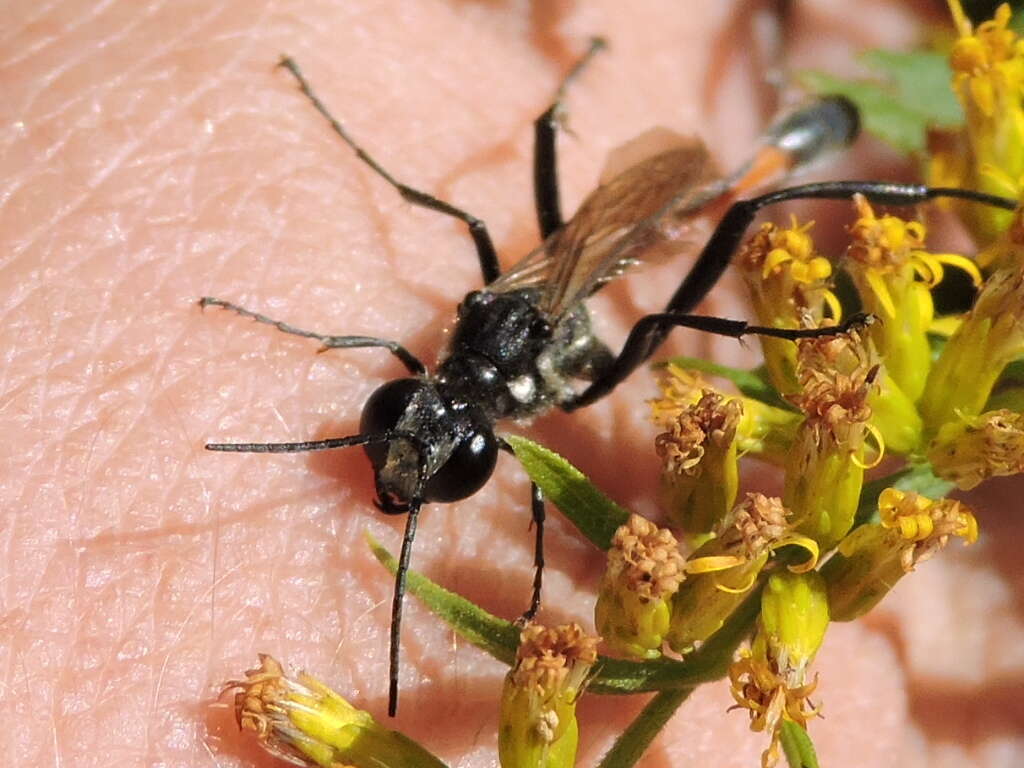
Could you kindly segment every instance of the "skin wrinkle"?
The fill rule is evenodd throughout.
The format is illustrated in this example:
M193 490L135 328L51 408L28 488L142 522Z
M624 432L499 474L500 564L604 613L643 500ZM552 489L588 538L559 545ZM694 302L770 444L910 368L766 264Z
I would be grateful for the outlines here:
M0 416L22 443L0 487L3 509L14 510L2 581L4 627L20 612L22 631L1 655L0 713L18 725L19 741L0 736L6 764L260 766L277 765L236 734L226 708L210 704L219 682L252 665L255 651L275 652L291 665L307 667L381 715L390 581L367 553L360 534L368 527L393 549L403 522L379 515L369 503L372 483L358 451L306 457L211 457L200 449L205 438L306 438L352 431L368 391L401 368L383 352L315 354L315 345L192 304L202 293L215 293L315 330L338 333L380 330L428 358L459 297L479 280L463 225L405 205L339 145L273 62L282 49L296 55L325 99L354 132L401 180L450 197L489 223L506 265L537 241L529 191L529 125L589 32L613 35L613 48L570 92L569 109L580 138L560 141L566 212L596 181L608 150L655 123L703 133L730 159L742 154L756 115L735 102L737 78L724 78L720 110L695 122L695 88L679 74L700 76L701 63L688 54L704 33L682 32L673 3L632 9L628 24L614 4L564 8L539 23L536 9L461 3L406 7L397 21L378 6L347 15L342 7L281 0L255 21L246 12L223 13L186 40L176 33L196 20L190 5L122 6L59 40L66 60L81 61L90 79L58 78L52 89L81 84L78 93L40 92L56 47L20 59L9 102L45 110L62 99L60 149L50 145L52 124L0 135L0 156L19 190L3 200L4 232L14 244L34 230L37 243L4 267L0 288L28 316L45 292L69 319L35 318L33 327L5 315L8 344L38 347L10 359ZM505 459L493 484L476 499L426 510L413 564L445 585L497 584L497 594L475 594L489 609L514 617L528 598L532 549L524 474ZM400 726L454 762L470 752L481 765L493 761L495 699L501 668L462 642L456 651L435 618L409 603ZM854 739L872 756L908 755L905 713L878 724L866 704L878 684L902 712L900 668L869 650L883 641L857 624L830 636L823 671L828 718L814 732L825 761ZM650 504L655 469L623 470L623 455L651 454L643 401L655 388L640 372L608 401L575 416L545 418L528 431L580 464L624 504ZM726 716L724 689L710 687L696 695L641 764L645 768L700 761L750 766L763 745L739 715ZM596 560L552 510L546 617L585 611L598 575ZM615 339L679 272L678 263L613 287L596 302L598 327ZM581 703L587 766L642 702L590 697ZM33 195L57 181L46 200L59 203L97 171L82 159L106 158L111 173L76 211L41 233ZM151 130L117 166L89 106ZM109 561L116 578L104 589L90 590L58 568L80 549L84 563ZM16 712L33 685L47 691L42 710L59 715L60 731ZM47 611L67 611L70 596L76 603L77 644L48 624ZM157 59L137 43L148 36L179 39ZM25 27L10 50L26 51L47 29ZM149 643L145 657L120 659L117 652L133 641ZM91 329L72 350L68 338L86 310ZM413 706L430 700L445 708L440 725ZM453 98L446 73L477 78ZM90 12L72 0L53 10L65 19ZM500 556L486 563L488 528L496 529ZM550 43L542 53L519 40L523 30ZM445 10L442 28L426 26L426 10ZM103 241L105 223L117 224L124 241ZM46 666L44 652L66 660L68 673ZM712 342L692 339L672 347L689 353ZM841 49L844 24L834 23L828 42ZM112 639L103 637L104 618L123 623ZM439 38L448 42L445 55L425 62ZM101 49L92 37L103 23L112 30ZM102 393L112 399L94 413L87 401ZM730 754L714 756L713 726ZM281 563L308 548L302 569ZM65 709L84 695L92 698L85 712ZM126 112L124 95L135 91L143 98ZM495 141L508 142L507 154L489 154ZM112 360L136 363L110 375ZM639 37L630 25L658 29Z
M13 255L17 256L33 244L38 232L56 230L61 222L84 206L115 171L133 154L150 139L188 107L192 106L198 99L214 89L221 81L215 77L197 88L166 110L156 119L147 123L147 129L132 141L127 141L122 149L105 166L94 173L85 183L86 190L75 199L58 209L50 220L28 234L28 240L22 248L15 249ZM159 58L170 50L175 41L188 38L195 33L195 29L190 29L168 42L163 49L157 50L147 61ZM250 53L253 43L243 46L235 56L229 59L224 69L229 69L235 66ZM216 17L216 10L209 16Z

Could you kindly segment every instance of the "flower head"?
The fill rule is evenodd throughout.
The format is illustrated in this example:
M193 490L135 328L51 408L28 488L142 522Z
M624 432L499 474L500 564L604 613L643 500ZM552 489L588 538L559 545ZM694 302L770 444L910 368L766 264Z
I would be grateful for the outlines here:
M795 545L807 550L809 556L804 563L790 568L796 572L813 569L817 561L818 547L812 540L794 533L788 520L789 514L779 499L751 492L718 527L715 535L688 558L685 567L688 576L673 597L671 623L667 639L671 648L680 653L686 653L716 632L737 606L743 601L773 552L786 545Z
M384 728L368 713L354 707L320 681L305 673L293 679L286 676L281 665L269 655L260 654L260 668L247 671L245 680L227 682L225 691L234 690L236 719L241 729L255 734L266 752L299 766L311 766L365 768L444 768L444 764L415 742L398 732Z
M762 597L762 607L755 636L750 649L741 651L729 670L732 694L739 708L748 709L752 730L770 732L771 743L762 755L762 765L768 768L777 762L782 721L789 720L803 727L820 712L808 699L818 682L807 682L807 668L822 643L829 621L829 610L824 583L818 573L812 571L803 574L777 573L769 579Z
M738 467L736 433L743 407L737 400L726 398L712 390L704 390L698 402L681 411L665 432L656 437L655 447L664 464L663 485L667 506L680 526L694 539L704 538L727 513L734 502L738 484Z
M964 13L959 0L948 0L959 36L950 53L950 63L953 74L952 86L966 114L966 125L960 132L942 142L945 146L933 153L931 176L933 183L974 189L997 195L1008 195L1005 178L1016 179L1024 175L1024 45L1010 26L1012 14L1009 4L1004 3L996 11L994 18L974 27ZM1011 216L1010 212L969 205L955 205L957 209L980 243L989 244L1008 226Z
M635 513L614 535L608 554L608 565L601 583L595 610L595 623L606 643L612 650L631 657L652 658L659 656L663 640L669 626L671 598L685 577L684 561L675 538L668 529L660 528Z
M746 242L735 260L745 278L751 295L755 314L762 325L784 328L800 328L808 316L815 325L822 323L827 308L832 318L837 321L841 314L840 304L830 287L832 264L817 252L809 233L812 223L801 225L793 217L790 228L781 228L767 222ZM777 389L784 394L796 391L795 363L796 349L791 341L763 336L761 343L769 373Z
M944 424L960 419L971 419L982 412L995 384L1007 364L1024 355L1024 264L1018 267L996 271L984 284L974 305L947 343L929 375L924 392L919 404L927 431L934 436Z
M931 362L931 352L927 334L935 313L930 290L943 281L944 265L954 266L968 273L976 286L981 282L980 272L971 260L956 254L935 254L925 250L925 228L923 224L889 215L877 216L865 197L857 195L855 203L859 217L850 229L852 241L847 253L848 267L860 294L865 309L881 320L871 328L871 337L880 355L885 359L887 372L912 402L921 395Z
M832 618L836 621L850 621L868 612L908 573L919 563L933 555L947 543L950 536L961 536L968 545L977 539L978 531L977 522L970 510L959 502L948 499L935 501L919 495L888 488L879 497L879 522L862 525L850 533L838 546L838 550L822 568L821 573L827 585Z
M990 477L1011 475L1024 472L1024 414L1003 409L984 413L974 418L957 419L942 426L929 448L928 457L937 475L953 482L962 490L969 490Z
M847 334L800 341L798 374L802 392L789 398L806 414L786 463L784 503L793 512L795 529L815 540L822 549L829 549L844 536L851 527L859 501L864 469L864 443L867 435L874 435L878 443L882 442L877 430L870 423L872 409L868 402L879 370L869 347L857 330Z
M522 631L515 665L506 676L502 694L499 736L499 757L502 768L570 768L574 765L578 739L578 727L575 715L576 704L588 681L591 669L597 658L596 650L598 638L587 636L579 625L572 624L551 628L531 624Z

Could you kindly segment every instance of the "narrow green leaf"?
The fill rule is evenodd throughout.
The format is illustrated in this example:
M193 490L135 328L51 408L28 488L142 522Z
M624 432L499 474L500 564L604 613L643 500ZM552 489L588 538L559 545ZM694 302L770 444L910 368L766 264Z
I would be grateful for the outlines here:
M541 490L580 531L590 541L603 550L607 550L617 529L628 521L629 512L618 505L596 487L575 467L556 453L524 437L507 435L503 437L511 447L531 479Z
M760 590L756 588L719 630L683 662L663 658L654 661L638 662L601 656L595 666L596 675L588 688L590 692L608 694L630 694L663 690L679 690L724 677L736 647L750 634L760 603ZM466 640L503 663L512 665L518 647L519 631L513 624L493 615L461 596L445 589L417 571L409 570L406 589ZM398 560L368 533L367 539L374 555L389 572L395 574Z
M819 768L815 749L808 733L805 729L793 721L783 718L780 736L780 742L790 768Z
M512 623L496 617L458 594L448 591L420 573L410 570L407 577L407 592L417 597L434 613L448 624L461 636L477 647L499 660L509 665L513 664L519 643L519 631ZM397 559L389 552L368 532L366 538L375 557L393 576L397 570Z
M677 690L663 691L654 696L628 727L620 735L612 747L605 755L597 768L630 768L637 763L657 735L692 691L692 687Z
M723 378L733 383L743 395L776 407L793 410L792 406L780 397L768 378L766 369L762 366L753 370L738 369L698 358L678 356L656 365L660 367L669 364Z

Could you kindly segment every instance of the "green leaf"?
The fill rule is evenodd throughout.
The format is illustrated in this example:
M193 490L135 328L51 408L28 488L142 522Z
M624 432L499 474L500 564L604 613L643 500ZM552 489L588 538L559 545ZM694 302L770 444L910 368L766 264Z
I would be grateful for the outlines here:
M450 626L461 636L477 647L508 665L513 664L519 643L519 631L512 623L496 617L458 594L448 591L420 573L410 570L407 577L407 592L421 600L429 609ZM367 532L366 538L375 557L393 575L397 572L398 560Z
M760 605L760 589L754 589L718 632L706 641L701 648L682 662L664 658L652 661L638 662L600 656L595 667L595 676L587 690L595 693L616 694L630 694L662 690L679 690L724 677L736 648L750 633ZM512 666L519 643L519 631L513 624L491 614L458 594L448 591L417 571L410 570L407 577L407 592L413 595L461 636L495 658ZM374 555L391 574L397 571L397 560L375 539L367 533L367 539Z
M861 61L870 68L888 77L897 98L901 100L903 106L926 119L930 127L952 128L964 123L964 114L951 86L952 74L946 54L926 51L900 52L875 49L861 55Z
M905 153L923 153L926 147L926 132L931 127L951 128L963 123L962 111L950 86L951 74L946 56L933 52L915 52L905 53L878 50L865 53L861 60L880 74L876 80L854 80L841 78L819 71L804 71L799 76L804 86L818 93L834 93L844 95L855 103L860 111L864 129Z
M954 488L954 484L935 475L929 463L921 463L909 465L891 474L864 484L855 521L855 526L878 521L878 497L887 487L894 487L903 491L914 492L933 499L943 498Z
M654 696L628 727L620 735L612 747L605 755L597 768L630 768L636 764L657 735L691 692L693 688L685 688L680 690L663 691Z
M762 366L753 370L738 369L698 358L679 356L655 365L659 367L671 364L687 370L693 370L710 375L720 377L732 382L743 395L776 407L793 410L792 406L780 397L768 378L766 368Z
M790 768L819 768L815 748L806 730L798 724L783 717L780 738L780 742Z
M531 479L541 490L580 531L588 539L603 550L607 550L617 529L628 521L629 512L615 503L595 486L574 466L554 452L524 437L508 435L503 437L511 447Z

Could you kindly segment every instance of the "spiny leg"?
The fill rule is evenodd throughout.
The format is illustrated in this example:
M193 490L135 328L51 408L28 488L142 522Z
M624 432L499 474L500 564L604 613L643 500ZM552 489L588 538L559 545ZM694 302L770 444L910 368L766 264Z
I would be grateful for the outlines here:
M277 321L262 314L249 310L230 302L211 297L202 297L199 302L200 307L217 306L232 311L261 323L268 324L285 333L318 340L322 345L321 351L333 348L364 348L373 347L386 348L405 365L410 372L417 375L425 372L426 368L422 362L396 341L364 336L344 336L326 335L301 329L281 321Z
M535 483L531 482L531 500L532 522L535 532L534 567L535 569L530 607L522 615L517 623L523 625L527 624L533 620L540 607L544 565L544 539L545 505L544 497L540 489Z
M484 222L476 217L436 197L408 186L396 179L360 146L317 96L294 60L283 55L278 65L289 71L295 78L301 91L328 122L334 131L355 153L360 159L399 192L407 202L436 211L463 221L467 226L475 244L483 278L485 284L492 282L500 276L500 267L494 246Z
M859 193L879 205L910 206L940 198L961 199L1008 210L1016 210L1017 201L970 190L897 183L866 181L838 181L809 184L778 190L734 203L720 221L691 270L685 277L666 307L666 316L684 317L709 293L730 263L752 221L762 208L782 202L806 199L849 200ZM621 351L604 374L562 408L572 411L590 404L607 394L650 357L676 323L650 320L659 316L653 315L639 321L634 327Z
M561 82L553 102L534 122L534 152L533 167L535 206L541 235L544 240L563 225L558 181L556 140L558 129L564 122L564 107L563 102L568 86L581 72L597 52L606 47L606 41L596 37L591 39L588 50L575 64Z

